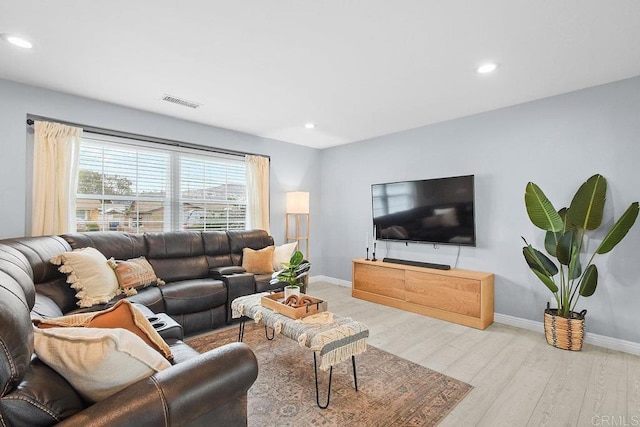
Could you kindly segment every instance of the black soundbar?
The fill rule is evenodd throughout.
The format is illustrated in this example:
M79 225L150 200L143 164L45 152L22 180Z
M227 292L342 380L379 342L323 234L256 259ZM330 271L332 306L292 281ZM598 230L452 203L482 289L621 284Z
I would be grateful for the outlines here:
M415 261L399 259L389 258L383 258L383 262L386 262L398 264L414 266L428 268L444 270L450 270L450 265L424 262Z

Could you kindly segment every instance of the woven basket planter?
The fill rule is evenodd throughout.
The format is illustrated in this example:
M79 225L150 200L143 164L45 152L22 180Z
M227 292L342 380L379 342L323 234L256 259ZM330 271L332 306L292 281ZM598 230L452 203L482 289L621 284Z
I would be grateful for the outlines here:
M581 351L584 339L584 324L586 313L586 309L579 313L571 312L571 318L557 316L557 309L550 309L548 303L544 315L544 322L545 336L548 343L553 346L564 350Z

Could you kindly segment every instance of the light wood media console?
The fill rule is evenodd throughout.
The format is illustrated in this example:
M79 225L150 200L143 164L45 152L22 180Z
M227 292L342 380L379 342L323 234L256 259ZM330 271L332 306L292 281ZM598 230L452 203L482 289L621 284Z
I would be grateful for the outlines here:
M358 298L464 325L485 330L494 320L494 274L456 269L442 270L376 261L369 261L362 259L354 259L352 271L352 296Z

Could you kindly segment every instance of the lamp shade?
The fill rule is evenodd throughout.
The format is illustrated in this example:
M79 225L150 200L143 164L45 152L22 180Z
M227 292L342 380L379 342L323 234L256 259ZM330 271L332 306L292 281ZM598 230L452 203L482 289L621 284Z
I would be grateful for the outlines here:
M286 208L286 213L303 214L309 214L309 192L288 192L286 195L286 199L287 203Z

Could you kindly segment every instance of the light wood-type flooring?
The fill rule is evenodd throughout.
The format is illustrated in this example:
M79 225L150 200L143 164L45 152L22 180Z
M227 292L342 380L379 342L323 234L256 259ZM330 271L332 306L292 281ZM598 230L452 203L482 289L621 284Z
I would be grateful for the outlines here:
M633 355L587 344L580 353L553 348L545 342L544 334L496 323L482 331L350 297L352 289L323 282L314 282L309 285L308 293L328 301L329 311L364 322L370 329L370 344L416 363L471 384L474 388L439 425L445 427L476 426L640 426L640 356Z

